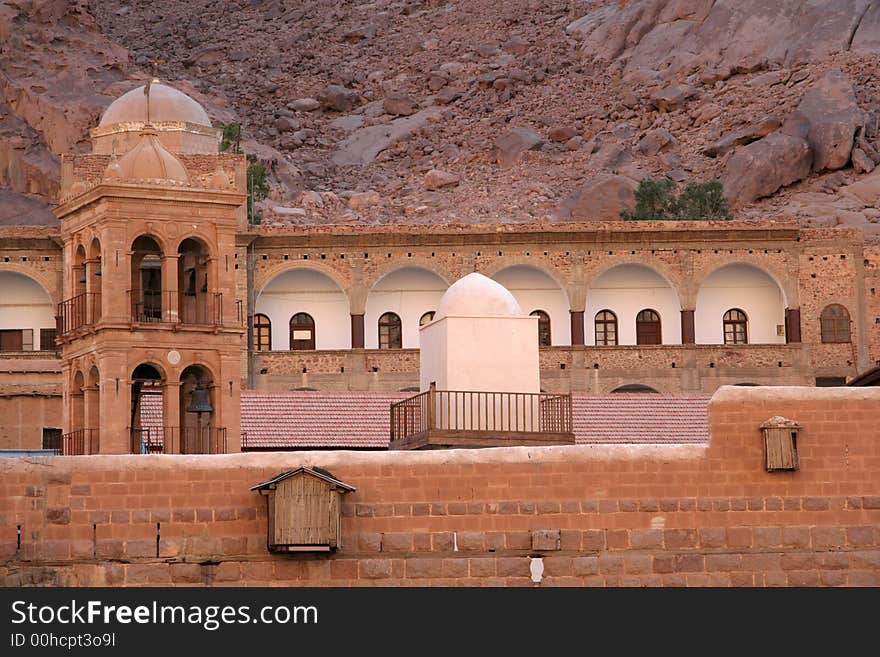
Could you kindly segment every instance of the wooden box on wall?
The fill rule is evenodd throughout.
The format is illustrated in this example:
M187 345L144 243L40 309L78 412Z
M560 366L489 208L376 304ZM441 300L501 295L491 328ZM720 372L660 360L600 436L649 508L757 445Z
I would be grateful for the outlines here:
M765 469L769 472L776 471L794 471L799 469L799 461L797 447L797 441L798 433L801 428L796 422L780 416L776 416L764 422L760 427L763 434L763 449Z
M301 467L281 474L268 481L251 487L267 497L268 530L267 541L268 550L275 552L331 551L341 546L341 528L340 499L343 494L356 491L354 487L337 479L329 472L320 468Z

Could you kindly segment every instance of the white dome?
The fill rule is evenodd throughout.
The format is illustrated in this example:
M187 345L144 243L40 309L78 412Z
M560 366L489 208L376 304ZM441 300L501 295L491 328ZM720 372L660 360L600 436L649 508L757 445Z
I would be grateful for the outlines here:
M150 113L149 120L154 123L161 122L186 122L211 127L211 121L204 109L198 102L177 89L154 81L150 88ZM100 120L99 127L122 123L147 121L146 97L143 85L124 93L108 106Z
M492 317L503 316L524 316L522 309L512 294L503 286L490 278L478 273L470 273L451 285L440 300L435 316L435 320L448 316Z

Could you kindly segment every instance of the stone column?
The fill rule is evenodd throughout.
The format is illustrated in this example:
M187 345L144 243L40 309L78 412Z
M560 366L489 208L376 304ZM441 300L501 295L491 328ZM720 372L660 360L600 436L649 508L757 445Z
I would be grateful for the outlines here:
M364 314L351 314L351 347L354 349L363 349L365 342Z
M786 308L785 315L785 333L786 343L801 343L801 337L800 308Z
M584 345L584 338L585 334L584 325L584 311L570 311L571 331L571 345L576 346Z
M681 310L681 338L682 344L695 344L695 310Z

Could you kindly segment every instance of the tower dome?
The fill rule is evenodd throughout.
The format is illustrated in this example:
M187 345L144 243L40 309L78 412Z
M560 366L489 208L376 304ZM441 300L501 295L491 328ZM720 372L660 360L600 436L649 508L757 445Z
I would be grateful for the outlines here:
M127 153L117 160L111 161L104 173L104 178L108 180L127 181L152 181L161 183L184 184L189 184L189 176L185 167L179 159L162 145L157 136L157 131L148 123L140 133L140 141Z
M465 276L451 285L440 300L434 319L450 316L481 317L519 317L525 315L519 304L511 293L503 286L490 278L475 272Z
M110 104L104 112L97 127L91 131L93 152L97 154L113 154L120 155L129 151L138 143L141 130L149 123L167 149L175 153L218 153L222 133L221 129L212 127L210 118L204 108L190 96L157 80L153 80L147 85L142 85L125 93Z
M211 121L203 107L188 95L172 87L153 81L150 86L149 99L149 117L147 113L147 96L145 92L146 85L142 85L125 93L110 104L103 114L99 123L99 127L122 123L141 122L184 122L211 127Z

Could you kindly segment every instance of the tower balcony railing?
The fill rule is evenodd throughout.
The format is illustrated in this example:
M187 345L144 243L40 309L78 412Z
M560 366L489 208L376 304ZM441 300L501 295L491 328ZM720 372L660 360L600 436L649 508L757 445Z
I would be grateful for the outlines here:
M73 431L62 435L61 442L61 451L63 455L69 456L88 455L100 453L99 436L99 432L95 429L87 428Z
M101 316L101 293L82 293L59 303L56 319L57 324L56 331L58 335L65 335L78 329L96 324Z
M227 431L225 427L187 427L152 426L130 428L131 446L131 454L227 454Z
M128 297L132 322L147 324L177 324L199 326L211 326L242 325L244 316L241 300L235 300L235 320L229 321L224 316L224 301L222 293L213 293L189 294L176 291L167 291L147 292L139 290L128 290Z
M510 445L574 444L571 394L563 394L437 390L432 386L429 390L391 405L390 449L413 449L460 446L476 447Z

